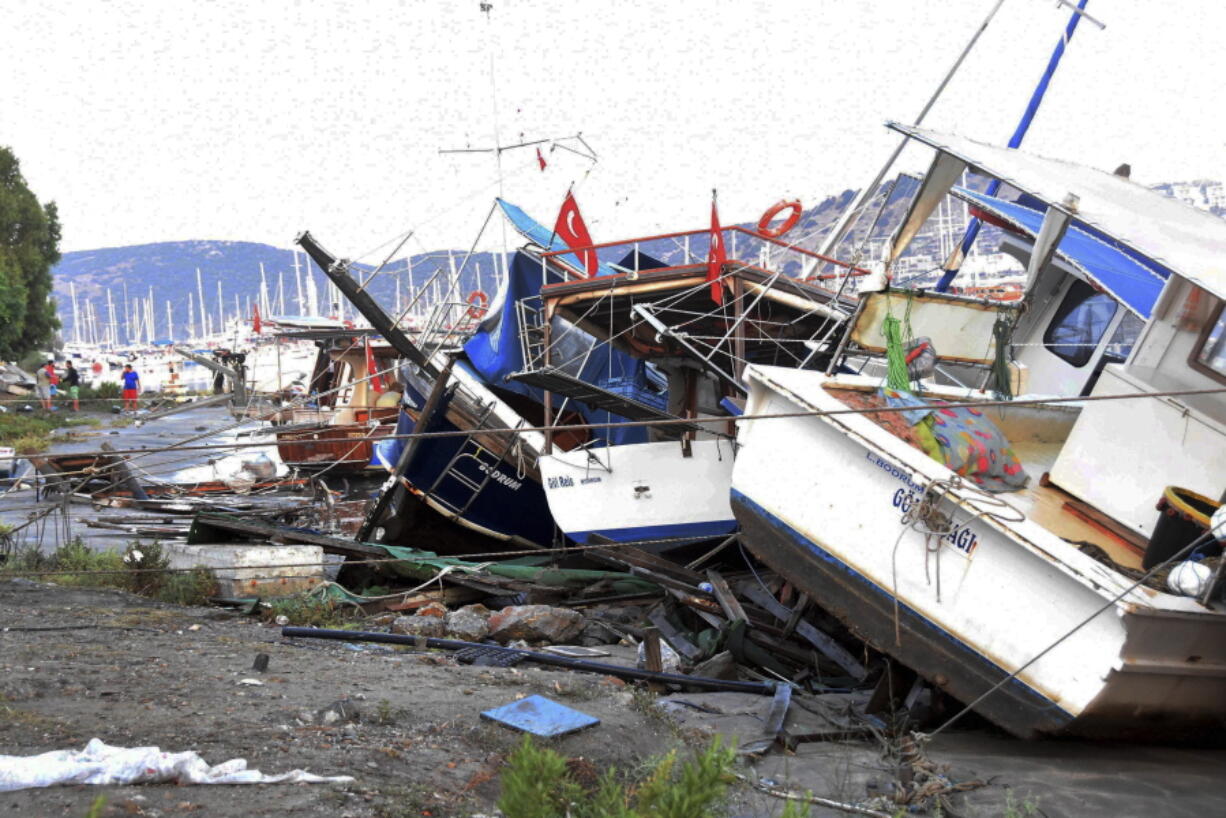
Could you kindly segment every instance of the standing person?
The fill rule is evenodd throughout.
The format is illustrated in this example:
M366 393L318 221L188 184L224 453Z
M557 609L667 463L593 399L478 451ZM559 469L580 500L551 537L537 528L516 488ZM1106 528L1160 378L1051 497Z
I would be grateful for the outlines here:
M122 374L123 388L122 394L123 400L123 407L125 410L130 409L134 411L138 409L138 399L140 388L140 379L138 373L134 371L131 364L125 364Z
M79 371L75 368L71 360L67 360L66 367L62 381L67 390L68 396L72 402L72 409L74 412L79 411L79 397L80 375Z
M44 410L51 410L52 406L51 401L51 376L54 371L54 366L52 361L48 361L44 366L39 368L36 373L36 393Z

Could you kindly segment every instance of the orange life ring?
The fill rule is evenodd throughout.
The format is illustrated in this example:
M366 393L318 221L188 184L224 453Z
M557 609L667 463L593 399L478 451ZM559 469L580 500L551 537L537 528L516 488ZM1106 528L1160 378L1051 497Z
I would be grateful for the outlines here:
M798 223L803 212L800 200L793 200L789 201L781 200L765 212L759 221L757 232L764 237L777 238L792 230ZM779 227L771 229L770 224L785 209L791 209L791 213Z
M487 311L489 303L489 297L484 291L478 290L474 290L468 297L467 302L470 306L467 312L468 317L474 320L478 320L482 318Z

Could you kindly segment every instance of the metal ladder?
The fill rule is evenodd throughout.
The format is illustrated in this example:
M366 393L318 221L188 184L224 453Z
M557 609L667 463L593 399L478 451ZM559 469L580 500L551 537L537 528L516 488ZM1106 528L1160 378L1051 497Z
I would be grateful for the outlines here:
M439 504L449 509L454 518L462 517L492 479L497 465L502 459L478 443L471 436L466 438L426 493ZM437 494L438 488L448 477L470 491L466 501L461 507ZM483 479L479 482L461 472L457 465L466 459L472 459L483 467ZM483 428L494 409L494 404L490 402L484 409L478 421L474 426L474 431ZM481 457L487 454L494 458L493 462L488 462Z
M525 371L535 371L543 365L545 349L545 333L542 319L543 305L539 307L532 306L527 302L534 299L522 299L514 303L520 328L519 337L524 367Z

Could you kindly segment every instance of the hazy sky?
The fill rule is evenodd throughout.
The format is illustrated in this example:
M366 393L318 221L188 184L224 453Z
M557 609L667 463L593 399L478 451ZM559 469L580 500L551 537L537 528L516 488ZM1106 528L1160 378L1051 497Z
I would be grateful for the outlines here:
M595 241L703 226L715 186L725 221L753 219L781 197L800 197L805 204L868 181L895 143L883 120L912 120L994 0L859 0L656 2L494 0L487 16L475 0L451 2L232 2L4 0L0 72L0 143L14 148L37 195L60 202L66 250L180 239L249 239L284 246L307 227L340 256L360 257L410 227L418 231L412 250L471 244L500 184L491 155L440 155L438 150L582 133L599 155L598 164L555 150L542 174L530 149L503 155L504 195L549 223L572 180ZM1026 144L1029 150L1111 169L1126 160L1144 182L1226 177L1224 5L1210 0L1091 0L1087 10L1107 23L1105 31L1082 23ZM1068 17L1052 0L1007 0L926 124L996 143L1007 139ZM907 152L907 168L922 169L929 155L918 147ZM489 248L502 242L497 229L481 243Z

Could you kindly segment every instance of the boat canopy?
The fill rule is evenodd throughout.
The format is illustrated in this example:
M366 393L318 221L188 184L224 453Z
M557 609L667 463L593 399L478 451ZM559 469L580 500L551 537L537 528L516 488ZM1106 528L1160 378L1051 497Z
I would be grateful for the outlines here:
M1140 318L1147 320L1169 274L1165 268L1144 263L1141 259L1103 240L1074 224L1068 229L1057 248L1056 253L1084 276L1088 282L1108 292ZM996 219L1033 239L1040 233L1045 213L1022 204L956 186L951 193Z
M977 172L994 177L1036 198L1046 206L1069 212L1074 220L1122 244L1218 296L1226 296L1226 220L1191 207L1123 177L1092 168L980 142L963 137L889 121L887 126L938 150L938 160L946 156Z

